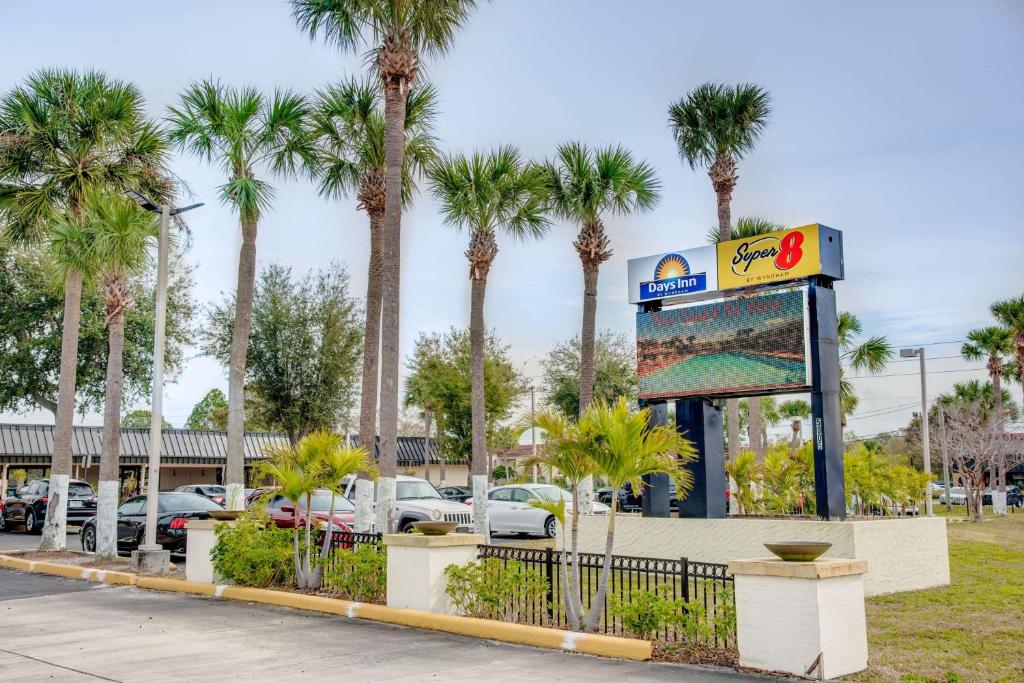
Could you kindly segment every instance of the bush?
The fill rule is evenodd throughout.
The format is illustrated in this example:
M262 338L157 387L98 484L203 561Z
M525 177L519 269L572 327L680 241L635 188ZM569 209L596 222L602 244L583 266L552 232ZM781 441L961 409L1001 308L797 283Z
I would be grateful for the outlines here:
M546 614L547 607L548 581L540 572L525 567L521 562L514 560L503 561L496 558L487 558L479 562L473 562L463 566L451 565L444 570L447 581L446 592L453 606L458 612L467 616L517 623L526 621L526 613L532 611Z
M716 628L720 628L719 637L723 638L735 631L735 616L730 594L723 594L724 602L718 602L714 622L709 621L704 604L696 599L687 600L670 597L671 585L662 583L656 590L636 590L624 595L614 594L610 601L612 615L620 619L624 630L632 637L648 640L656 639L660 631L670 627L688 644L705 643L714 639Z
M212 551L211 556L214 569L224 580L241 586L262 587L284 586L294 584L294 565L291 532L277 527L265 516L255 513L242 513L234 525L220 524L215 527L217 542Z
M330 563L324 568L323 588L328 592L340 597L357 602L384 603L386 597L387 581L386 553L382 547L379 551L373 544L360 544L354 549L337 549L331 552Z

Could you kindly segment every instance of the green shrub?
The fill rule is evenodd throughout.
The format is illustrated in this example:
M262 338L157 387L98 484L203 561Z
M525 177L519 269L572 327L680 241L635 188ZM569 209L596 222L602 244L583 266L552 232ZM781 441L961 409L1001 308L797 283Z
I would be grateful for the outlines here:
M214 569L224 580L241 586L262 587L294 585L294 568L292 538L290 530L277 528L266 516L255 513L242 513L234 525L218 524L215 530L217 542L212 551L211 556Z
M734 593L731 588L726 588L717 594L714 621L714 631L718 638L727 642L735 642L736 627L736 613Z
M503 561L496 558L487 558L479 562L472 562L464 566L450 565L444 570L447 581L446 592L453 606L458 612L467 616L517 623L525 620L528 612L546 614L547 607L548 581L541 573L525 567L521 562L514 560Z
M688 600L671 597L671 584L662 584L655 590L636 590L624 595L614 594L610 601L611 614L620 620L626 633L633 637L647 640L656 639L663 629L672 627L686 643L694 644L712 641L720 621L722 628L732 629L728 633L735 632L735 615L730 595L719 596L728 600L728 604L719 604L714 621L709 620L703 603L697 599ZM731 617L719 611L724 609L730 610ZM719 637L725 637L725 631L719 631Z
M386 598L387 578L386 553L383 548L379 550L371 544L360 544L354 550L338 549L332 552L333 563L326 566L324 570L323 589L339 597L358 602L366 602L383 604Z

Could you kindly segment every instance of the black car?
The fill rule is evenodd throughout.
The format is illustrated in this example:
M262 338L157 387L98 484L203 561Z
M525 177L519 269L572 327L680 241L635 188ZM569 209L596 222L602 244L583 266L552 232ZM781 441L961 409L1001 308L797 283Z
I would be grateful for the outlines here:
M447 486L445 487L438 488L438 491L445 499L464 503L474 495L471 488L463 486Z
M208 519L211 511L224 510L221 506L209 498L198 494L173 491L158 493L157 543L174 553L184 553L186 546L186 523L192 519ZM144 541L146 520L146 496L136 496L125 501L117 508L117 550L126 552L137 549ZM93 517L82 526L80 535L83 551L96 552L96 521Z
M8 498L3 505L3 527L9 529L23 525L27 533L37 533L41 531L46 518L50 489L50 479L34 479L18 490L15 496ZM70 479L67 506L67 524L78 526L96 515L96 495L90 485L84 481L76 479Z
M634 495L631 485L627 483L618 491L618 510L625 512L636 512L642 510L642 493L639 495ZM612 503L612 489L609 487L604 487L599 489L595 492L597 501L610 506ZM670 482L670 500L669 502L670 512L678 512L679 504L677 496L676 485L674 482Z
M226 502L226 487L214 484L201 484L197 485L185 485L177 487L174 492L193 493L204 496L222 505Z
M1024 496L1019 488L1011 485L1006 485L1007 507L1024 507ZM983 505L992 505L992 490L986 490L983 495Z

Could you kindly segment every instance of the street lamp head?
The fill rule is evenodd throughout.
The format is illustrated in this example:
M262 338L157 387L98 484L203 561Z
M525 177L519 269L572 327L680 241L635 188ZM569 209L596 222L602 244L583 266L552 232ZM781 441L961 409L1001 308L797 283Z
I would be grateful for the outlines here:
M159 212L160 208L157 204L144 195L134 190L126 190L125 195L137 203L142 208L148 211L155 212Z
M917 357L921 350L916 348L905 348L900 350L900 357L907 358Z

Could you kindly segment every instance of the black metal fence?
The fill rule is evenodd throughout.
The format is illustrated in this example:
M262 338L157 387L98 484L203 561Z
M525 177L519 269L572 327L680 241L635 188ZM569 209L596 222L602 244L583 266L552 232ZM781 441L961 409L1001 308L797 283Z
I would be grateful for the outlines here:
M678 642L696 636L706 644L721 647L735 647L734 618L734 580L725 564L697 562L682 558L676 560L613 555L605 603L599 624L599 631L610 634L625 634L622 618L615 615L614 601L630 602L640 592L654 592L666 598L683 600L702 623L688 633L674 625L665 625L658 636L663 640ZM510 560L519 561L521 568L537 571L547 580L547 609L526 610L522 616L531 624L561 627L567 624L560 566L562 552L550 548L534 549L510 546L480 545L479 558L496 558L507 568ZM594 602L604 565L604 554L579 553L580 599L586 613ZM571 553L566 553L567 575L571 584L573 570Z
M334 566L337 551L353 550L364 545L369 545L379 552L383 549L381 534L348 532L332 530L326 564L329 568ZM315 548L318 549L322 547L325 530L321 529L317 532Z

